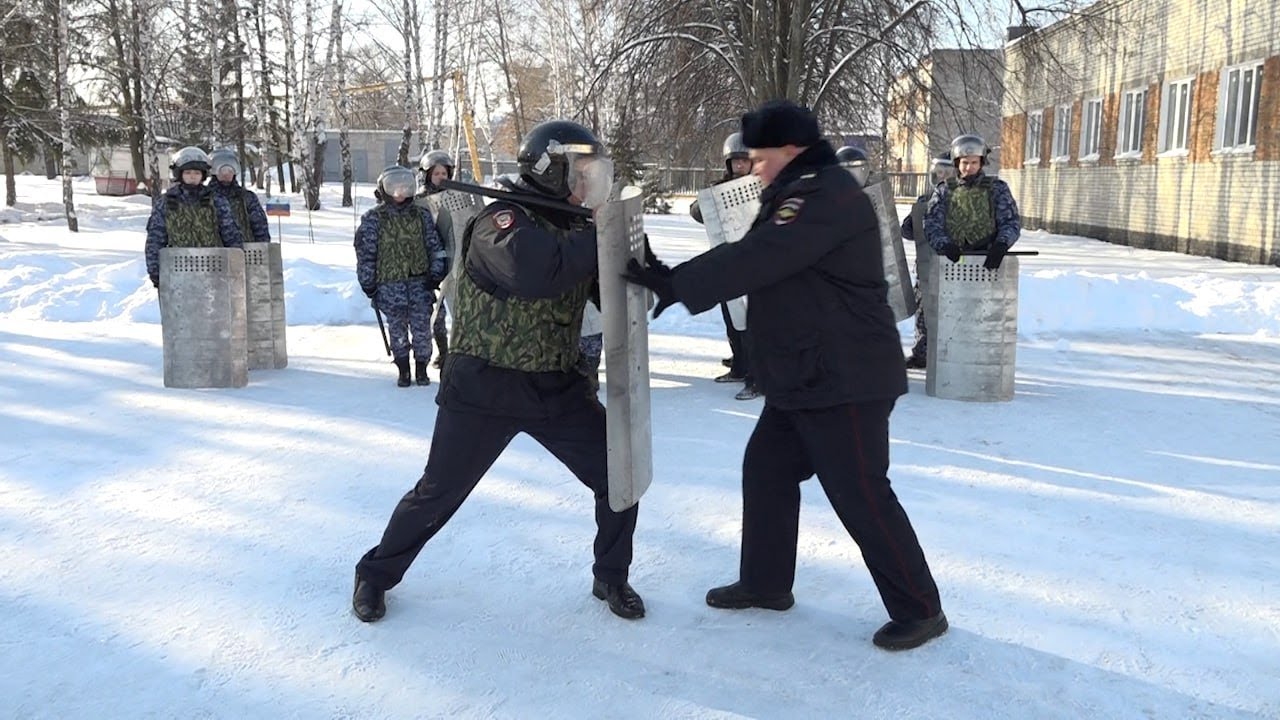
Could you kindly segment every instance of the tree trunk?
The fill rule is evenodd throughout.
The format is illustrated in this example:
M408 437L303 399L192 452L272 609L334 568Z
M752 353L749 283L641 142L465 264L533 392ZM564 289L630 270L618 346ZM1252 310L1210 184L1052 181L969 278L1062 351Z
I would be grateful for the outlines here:
M78 219L75 208L72 181L73 164L72 153L70 108L72 95L68 82L68 73L70 54L70 35L69 31L70 19L70 0L59 0L57 67L58 102L62 152L62 190L64 210L68 229L73 232L78 232Z
M522 106L519 102L510 68L511 63L508 51L504 18L503 19L501 0L494 0L494 9L499 35L499 49L501 60L501 67L506 83L506 89L509 103L511 103L517 147L521 145L524 132L524 115Z
M413 69L413 29L411 23L411 0L402 0L402 19L401 33L403 41L403 52L402 61L404 78L403 127L401 143L398 149L397 163L408 168L408 159L414 124L414 114L417 105L414 92L415 76Z
M11 207L16 205L16 185L15 176L16 172L14 157L8 146L7 137L0 135L0 158L2 158L4 175L5 175L5 205Z
M447 63L449 9L449 0L435 0L435 57L433 65L431 116L429 127L429 144L432 150L441 148L441 142L445 80L449 70Z
M295 118L300 114L291 104L296 95L295 86L297 74L295 60L294 42L295 38L290 10L291 5L283 0L279 0L278 5L280 19L282 24L286 47L284 73L285 102L284 117L287 158L290 166L289 173L289 186L292 193L300 192L300 180L298 176L298 169L294 167L294 145L295 137L300 138L302 134L301 122ZM304 99L298 98L299 103Z
M282 193L285 189L278 116L272 93L272 77L270 64L267 53L266 16L265 0L252 0L258 46L259 69L257 98L259 103L259 124L263 145L268 145L275 158L278 182ZM262 188L267 182L267 154L264 150L261 154L260 162L262 170L257 187ZM270 197L269 183L267 189Z

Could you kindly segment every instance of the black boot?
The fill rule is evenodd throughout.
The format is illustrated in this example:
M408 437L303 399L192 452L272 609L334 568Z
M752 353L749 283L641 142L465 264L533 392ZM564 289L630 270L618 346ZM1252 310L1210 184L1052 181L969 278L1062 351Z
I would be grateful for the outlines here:
M438 369L442 368L449 349L449 343L447 335L442 334L433 336L437 347L437 356L433 364Z
M411 380L409 364L409 357L397 358L394 361L399 371L397 383L397 387L409 387L412 381Z
M357 618L364 622L373 622L382 618L386 613L385 598L385 592L376 588L361 578L356 574L352 603L353 611Z
M417 385L422 386L430 385L430 379L427 373L427 362L422 360L416 361L415 370L416 381Z
M645 608L641 598L628 583L614 584L607 584L596 578L593 582L592 593L596 598L607 601L610 611L623 619L637 619L645 616Z
M944 614L940 611L936 616L927 619L907 622L891 621L880 628L873 636L873 642L876 646L889 650L903 650L915 648L945 633L948 628L948 623Z
M739 581L729 585L711 589L706 596L706 602L709 606L721 609L737 609L758 608L782 611L790 609L794 604L794 595L790 592L771 595L764 595L753 592L748 589Z

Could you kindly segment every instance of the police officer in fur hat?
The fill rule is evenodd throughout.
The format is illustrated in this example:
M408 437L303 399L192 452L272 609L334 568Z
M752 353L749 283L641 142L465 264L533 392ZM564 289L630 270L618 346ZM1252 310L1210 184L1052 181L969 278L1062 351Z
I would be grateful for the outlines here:
M753 367L766 402L745 451L743 463L743 521L740 575L735 583L709 590L705 602L715 608L788 610L793 604L801 483L815 474L840 519L859 546L891 620L873 635L876 646L893 650L915 648L948 629L936 586L914 530L889 482L889 418L897 397L908 389L894 316L887 299L877 215L855 179L839 165L812 112L787 101L775 101L742 116L742 133L756 173L764 183L760 213L743 240L707 251L663 275L634 263L628 267L627 279L650 288L659 298L654 315L678 301L697 314L729 298L747 295Z

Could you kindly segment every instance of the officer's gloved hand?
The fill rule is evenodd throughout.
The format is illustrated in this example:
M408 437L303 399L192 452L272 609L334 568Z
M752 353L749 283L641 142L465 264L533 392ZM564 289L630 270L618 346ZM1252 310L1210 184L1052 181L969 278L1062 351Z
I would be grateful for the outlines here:
M154 289L155 287L158 291L159 286L158 277L150 277L150 281L152 282Z
M948 242L937 252L946 257L954 263L959 262L962 254L961 248L954 243Z
M645 265L646 269L665 275L669 275L674 271L670 267L660 260L653 252L646 232L644 235L644 245Z
M665 272L644 267L634 258L627 263L627 271L621 276L629 282L644 286L653 292L658 298L653 314L654 319L658 318L664 310L676 302L671 276L670 268Z
M369 286L362 286L362 291L368 298L372 300L376 292L376 286L371 287Z
M989 270L995 270L999 268L1005 255L1009 250L1009 245L998 242L991 245L988 249L984 267Z

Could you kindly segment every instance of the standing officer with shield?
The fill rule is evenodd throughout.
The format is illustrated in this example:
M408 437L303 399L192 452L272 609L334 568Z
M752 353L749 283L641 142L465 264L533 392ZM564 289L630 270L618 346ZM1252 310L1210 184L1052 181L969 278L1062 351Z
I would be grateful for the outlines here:
M666 276L632 263L627 278L651 289L660 297L654 314L679 301L698 314L726 299L747 294L753 366L766 403L744 453L742 546L739 581L707 592L707 605L724 609L765 608L784 611L794 604L792 592L796 565L801 483L815 474L837 514L858 545L891 619L872 638L877 647L896 650L917 647L947 630L939 594L912 525L889 484L889 417L897 398L907 391L906 375L883 268L878 215L852 175L838 165L833 149L821 136L816 118L808 109L780 100L742 116L742 138L750 150L755 173L766 185L754 225L739 242L721 245L678 266Z
M582 314L597 272L597 229L577 215L535 202L543 198L597 209L608 199L613 169L592 131L574 122L549 121L532 128L518 152L519 177L499 180L509 195L490 204L470 222L460 242L454 331L437 398L438 409L428 461L420 480L398 503L380 540L357 564L352 610L361 621L372 622L385 615L385 592L398 584L422 548L446 524L510 441L521 432L528 434L560 460L594 494L595 534L592 594L620 618L635 619L645 616L643 600L627 582L638 506L615 512L610 506L605 410L577 368Z

